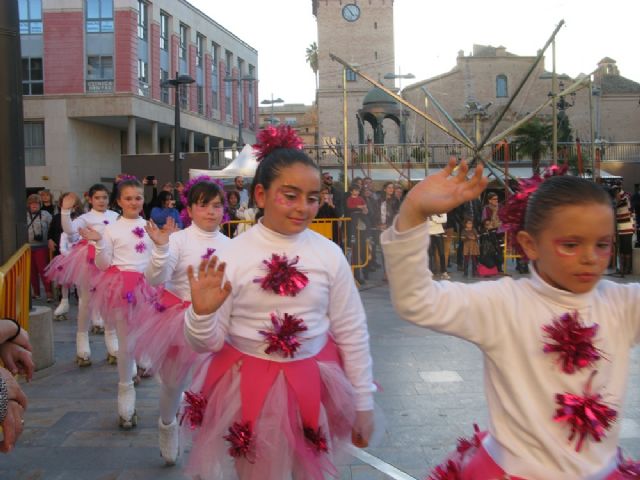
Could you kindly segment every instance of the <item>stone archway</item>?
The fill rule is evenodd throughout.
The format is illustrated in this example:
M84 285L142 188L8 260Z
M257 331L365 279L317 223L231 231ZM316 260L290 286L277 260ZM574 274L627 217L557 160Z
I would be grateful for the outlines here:
M369 124L373 131L373 144L385 144L385 132L383 126L384 119L389 119L395 123L399 129L400 133L400 143L405 143L405 121L401 121L404 116L399 104L389 95L381 89L375 87L367 93L363 100L362 108L357 111L359 144L366 144L365 133L365 124Z

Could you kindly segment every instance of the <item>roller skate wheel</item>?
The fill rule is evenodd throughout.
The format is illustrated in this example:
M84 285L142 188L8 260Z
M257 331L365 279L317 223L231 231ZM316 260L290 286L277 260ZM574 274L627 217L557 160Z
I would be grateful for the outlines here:
M124 430L130 430L136 427L138 419L137 418L137 414L135 411L134 413L130 419L125 419L121 417L119 417L119 427Z
M64 321L68 319L66 314L62 314L54 317L54 320L57 321Z
M92 329L92 333L97 335L104 334L104 327L100 326L93 326Z
M117 358L115 355L109 354L108 353L107 359L107 363L110 365L116 365L117 363Z
M92 363L90 358L85 358L78 356L76 358L76 362L79 367L86 367L91 365Z

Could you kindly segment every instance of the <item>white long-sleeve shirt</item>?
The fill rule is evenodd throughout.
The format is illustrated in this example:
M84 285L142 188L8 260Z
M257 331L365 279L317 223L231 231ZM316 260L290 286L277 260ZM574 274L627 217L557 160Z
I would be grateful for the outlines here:
M229 343L245 353L275 361L291 361L276 354L268 355L264 353L266 345L259 330L270 330L270 313L275 312L282 316L287 313L302 319L309 330L297 333L302 345L292 360L297 360L314 356L325 346L328 332L332 335L342 355L346 375L353 385L357 395L356 408L361 411L373 409L372 362L369 349L369 338L364 309L344 254L333 242L308 229L297 235L280 235L260 223L233 240L221 251L219 257L227 262L226 275L233 289L230 296L215 314L207 316L196 316L191 307L186 311L185 334L188 341L197 352L221 350L226 338ZM267 271L262 262L270 259L273 253L292 259L299 255L298 269L307 275L310 283L295 296L280 296L271 291L265 291L254 280L265 275Z
M70 217L71 209L61 209L61 220L63 231L68 235L70 240L74 243L80 239L79 232L79 228L84 228L91 227L102 235L106 226L115 222L118 218L118 213L108 209L104 212L100 212L93 209L88 212L81 215L72 221Z
M616 449L620 433L631 348L640 341L640 286L636 284L623 285L601 280L590 293L576 294L554 288L541 279L533 269L531 278L515 280L507 277L498 281L469 284L433 281L428 268L428 226L424 224L402 233L397 232L394 226L384 232L381 238L393 304L400 316L413 323L465 339L477 345L483 351L485 393L489 409L489 435L484 444L491 456L507 473L532 480L562 479L566 480L603 479L615 466ZM560 371L557 354L543 353L544 338L542 326L551 323L554 318L577 310L584 325L600 324L594 344L604 355L592 368L585 368L571 375ZM593 379L591 391L602 393L605 402L618 412L618 420L599 443L589 437L579 452L575 451L577 439L569 442L570 426L553 420L557 406L555 394L571 393L583 396L589 378L594 370L599 371Z
M170 235L168 244L159 246L154 244L152 248L150 261L145 271L145 277L151 285L158 285L165 282L165 288L183 300L190 301L191 297L187 271L190 264L196 273L200 263L205 256L217 255L218 250L231 241L228 237L218 231L208 232L201 229L193 223L187 228Z
M443 214L437 214L430 217L429 228L429 235L437 235L444 234L444 225L447 221L447 213Z
M131 271L144 272L150 259L152 243L145 230L146 220L141 217L130 219L120 216L116 221L107 225L102 234L102 238L96 242L96 252L95 265L102 270L106 270L111 266L115 266L124 271ZM133 232L138 232L138 236Z

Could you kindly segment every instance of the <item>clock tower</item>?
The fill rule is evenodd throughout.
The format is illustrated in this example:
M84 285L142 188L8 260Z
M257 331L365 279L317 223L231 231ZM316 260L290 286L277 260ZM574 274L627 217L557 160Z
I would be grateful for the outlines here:
M347 80L343 82L343 66L329 58L331 53L354 65L363 72L389 87L393 87L393 80L384 80L384 74L395 72L393 16L393 8L394 0L312 0L313 13L317 20L318 74L317 104L318 108L318 141L320 145L337 141L342 145L344 136L343 121L343 89L346 82L347 99L347 110L348 144L358 144L358 125L356 114L361 107L364 97L374 87L368 82L347 70Z

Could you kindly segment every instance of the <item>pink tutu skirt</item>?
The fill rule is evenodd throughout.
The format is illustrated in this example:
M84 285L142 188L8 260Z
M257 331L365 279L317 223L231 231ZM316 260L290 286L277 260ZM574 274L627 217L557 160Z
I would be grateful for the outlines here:
M137 310L138 321L133 325L130 337L134 346L134 353L137 358L144 358L150 362L147 369L154 373L159 373L164 384L175 385L180 384L194 365L198 364L206 358L208 354L200 354L194 351L186 342L183 331L185 311L191 303L182 300L169 291L161 288L157 292L157 300L143 303Z
M435 468L425 480L494 480L498 479L527 480L523 478L507 474L493 459L488 453L482 444L482 440L488 432L482 432L474 425L475 431L474 436L470 439L459 438L456 450L442 463ZM619 453L618 468L607 476L605 480L619 480L640 478L640 463L625 459Z
M92 313L99 314L104 320L106 329L116 329L117 318L125 317L130 331L138 319L138 309L146 303L153 302L157 297L156 290L146 282L142 273L134 271L122 271L117 267L113 266L100 274L99 283L94 287L91 305Z
M101 271L95 266L95 245L89 244L86 240L82 240L71 248L68 254L56 256L49 264L45 270L45 274L50 281L55 281L58 285L67 286L76 285L81 287L86 286L90 289L94 288L101 275Z
M276 362L248 355L227 344L206 363L194 380L195 393L185 392L186 402L181 419L183 427L187 424L193 435L193 445L187 467L187 474L205 479L280 480L291 477L312 480L323 480L328 476L337 477L336 459L345 453L345 445L351 441L351 432L355 416L355 393L341 366L337 346L330 339L321 352L311 358L286 362Z

